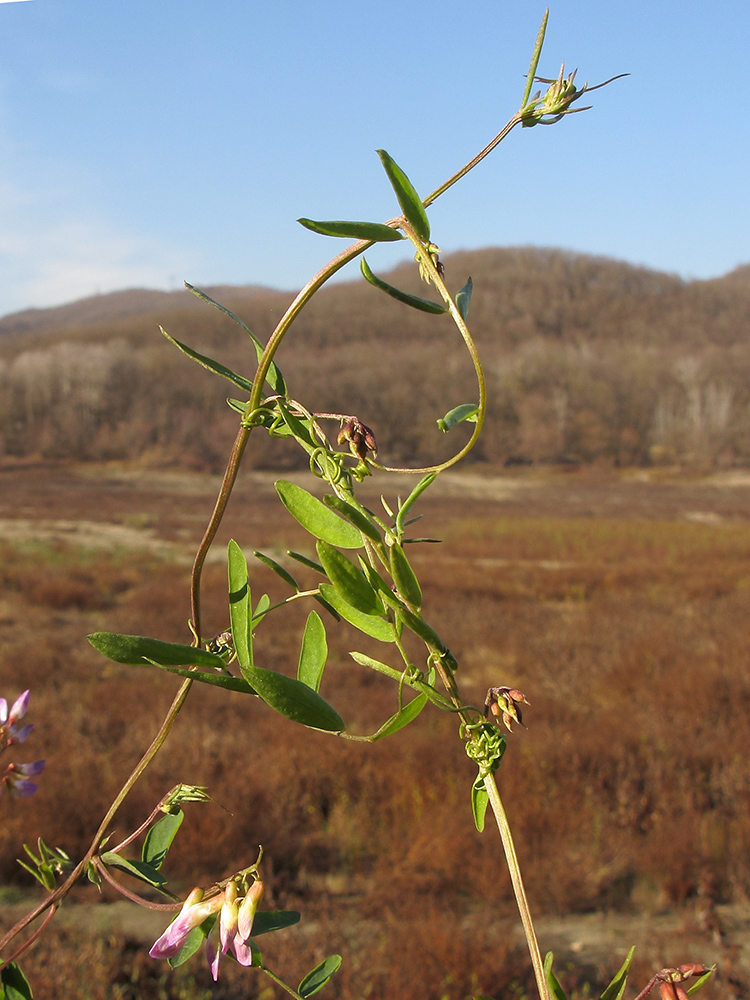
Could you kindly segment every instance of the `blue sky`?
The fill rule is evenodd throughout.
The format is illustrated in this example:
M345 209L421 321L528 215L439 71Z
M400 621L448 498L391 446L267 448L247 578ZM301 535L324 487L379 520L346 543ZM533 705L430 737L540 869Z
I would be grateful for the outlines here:
M517 108L543 5L529 0L321 0L273 0L27 0L0 3L0 314L128 287L176 288L181 284L254 283L293 290L340 246L295 224L298 216L381 220L396 214L392 194L374 150L385 147L425 195L483 146ZM555 75L562 61L591 84L626 70L633 75L592 95L593 109L550 128L517 129L484 164L432 208L433 236L444 251L495 245L557 246L620 258L690 277L712 277L750 261L749 140L745 74L750 33L750 4L705 0L553 0L540 74ZM380 247L372 262L381 268L397 260L402 248Z

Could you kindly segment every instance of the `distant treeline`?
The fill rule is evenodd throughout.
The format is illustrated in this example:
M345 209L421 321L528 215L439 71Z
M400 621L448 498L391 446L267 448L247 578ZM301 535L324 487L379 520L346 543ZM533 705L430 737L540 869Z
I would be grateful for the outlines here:
M470 274L475 282L469 320L486 364L490 417L474 459L497 463L568 462L736 464L750 462L750 265L717 280L685 282L675 277L614 261L555 250L520 248L457 253L444 258L449 288L457 290ZM0 458L24 457L143 461L215 470L222 466L238 421L224 400L239 391L190 362L160 335L158 327L251 378L255 353L241 329L190 294L129 291L98 297L57 309L31 311L0 319ZM360 280L326 288L296 322L277 358L292 394L315 410L355 413L376 431L382 460L389 464L419 464L444 457L456 444L439 432L435 420L458 403L476 401L472 365L449 318L427 316L396 303ZM227 287L208 291L241 316L260 338L267 338L292 295L264 289ZM254 440L247 458L252 466L304 464L304 455L270 448L263 431ZM407 266L391 272L390 281L423 295L431 294Z

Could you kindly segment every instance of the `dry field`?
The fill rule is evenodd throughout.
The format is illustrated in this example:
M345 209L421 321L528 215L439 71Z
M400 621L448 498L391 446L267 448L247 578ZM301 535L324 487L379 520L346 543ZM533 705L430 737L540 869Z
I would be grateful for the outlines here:
M499 774L544 947L554 949L570 995L581 1000L609 977L633 942L639 945L634 985L665 964L720 961L721 975L702 995L717 1000L750 996L750 674L750 475L727 473L704 478L592 470L479 473L447 473L421 504L419 532L444 539L413 554L425 595L425 611L457 656L464 695L479 703L490 683L518 686L529 696L528 730L513 734ZM332 951L341 950L345 965L324 996L384 1000L457 1000L473 992L500 998L523 997L529 984L499 847L490 831L475 833L468 802L472 773L449 719L428 711L409 729L371 747L302 733L255 701L202 688L192 692L165 753L123 808L117 831L136 826L177 780L210 786L213 804L191 808L168 867L177 889L223 877L265 847L271 906L301 908L302 924L263 941L267 962L292 981ZM24 686L32 688L30 754L49 761L35 799L3 804L0 861L4 925L31 890L15 862L21 843L38 837L80 855L114 792L154 733L178 683L164 673L113 665L91 650L83 636L101 628L187 642L189 563L216 494L216 477L111 466L27 465L0 469L0 693L13 698ZM23 964L40 998L106 998L274 997L252 972L231 969L214 991L199 960L174 975L146 957L142 946L163 924L124 905L83 887ZM206 576L206 631L220 632L227 623L223 545L229 537L278 557L290 547L309 552L307 538L275 499L270 473L243 475ZM350 661L348 649L376 653L345 626L329 628L330 658L322 692L357 732L371 732L394 711L394 690ZM291 609L286 630L257 633L258 652L269 667L294 672L305 607ZM368 483L370 504L408 488L405 483ZM255 586L281 598L285 585L259 565Z

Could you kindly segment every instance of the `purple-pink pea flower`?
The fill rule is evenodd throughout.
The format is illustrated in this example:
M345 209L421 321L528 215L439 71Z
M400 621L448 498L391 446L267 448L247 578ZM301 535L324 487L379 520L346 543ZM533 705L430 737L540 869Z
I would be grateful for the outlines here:
M10 794L16 797L27 797L34 794L37 789L37 784L27 779L41 774L45 766L45 760L39 760L35 762L24 764L10 764L2 778L2 784L7 784Z
M207 919L219 910L223 902L223 894L218 894L206 900L203 899L203 890L195 887L187 897L179 914L154 944L149 953L151 957L159 959L171 958L178 954L185 940L192 930L199 926Z

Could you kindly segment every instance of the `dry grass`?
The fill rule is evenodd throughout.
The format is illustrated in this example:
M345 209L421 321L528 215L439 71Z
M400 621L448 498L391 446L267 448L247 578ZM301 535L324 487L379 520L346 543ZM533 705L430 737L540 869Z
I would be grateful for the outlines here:
M750 895L750 689L747 614L750 601L750 524L745 520L700 524L677 520L468 517L455 505L437 507L428 531L442 533L445 545L414 553L424 584L425 606L461 663L459 678L466 697L480 704L490 683L519 685L529 696L528 730L513 734L499 774L535 913L552 915L594 910L655 911L695 902L706 909ZM193 692L164 753L121 811L119 834L139 823L166 789L179 780L210 786L214 803L190 810L167 867L177 886L219 878L253 858L258 843L265 845L270 906L299 907L312 928L264 939L269 965L300 976L327 953L343 947L346 963L329 997L458 998L477 992L506 997L521 995L526 960L507 937L514 910L496 837L474 832L467 793L473 776L450 719L427 711L414 726L385 742L365 747L298 730L256 701L203 688ZM177 684L166 673L110 665L82 641L84 633L103 628L185 641L187 569L156 557L118 552L96 556L56 545L3 549L0 677L4 696L32 686L30 755L49 759L36 798L4 807L0 844L0 877L5 884L27 881L15 864L21 842L40 836L80 856L110 798L153 734ZM85 938L83 946L61 931L36 948L25 964L43 999L65 980L70 997L207 997L204 970L173 977L124 941ZM385 648L330 627L331 654L323 691L356 732L372 732L394 709L395 694L382 678L364 673L346 654L355 647L385 658ZM270 667L293 672L305 609L295 608L288 629L258 635L259 658ZM207 570L205 611L210 630L226 625L224 571L218 565ZM213 997L263 997L254 975L230 974ZM260 567L255 588L281 597L284 585ZM265 531L288 545L295 534L281 518ZM83 962L102 978L77 984ZM567 982L584 996L584 983L571 972ZM602 969L584 973L600 982Z

